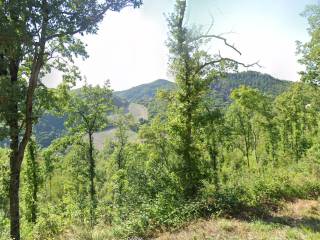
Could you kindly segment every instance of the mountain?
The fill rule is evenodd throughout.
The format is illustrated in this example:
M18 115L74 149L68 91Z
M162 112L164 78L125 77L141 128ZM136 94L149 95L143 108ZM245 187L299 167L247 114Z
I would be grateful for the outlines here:
M65 130L64 124L65 120L65 117L59 117L49 114L45 114L40 118L39 123L35 125L34 130L36 137L37 141L40 145L45 147L49 146L52 141L52 140L56 139L60 137L64 134Z
M259 90L264 93L275 97L288 89L293 82L278 79L271 76L267 74L263 74L259 72L251 71L245 71L247 72L231 73L227 74L224 78L222 78L212 83L211 87L213 91L213 94L218 102L229 102L229 96L232 90L242 85L250 86ZM167 80L160 79L150 83L144 84L126 90L113 93L119 97L129 102L143 103L147 103L155 97L157 90L170 90L175 88L175 83L171 82Z
M212 96L214 97L216 104L226 105L230 102L229 95L232 90L242 85L246 85L258 89L264 93L275 97L288 89L292 83L292 82L277 79L267 74L251 71L235 73L227 74L225 78L220 79L211 84L212 92ZM160 79L153 82L134 87L127 90L114 92L113 101L116 106L124 109L124 112L132 114L136 122L138 122L142 119L148 120L148 110L145 106L153 100L158 90L171 90L175 88L175 83L162 79ZM64 125L64 118L60 118L47 114L41 118L39 122L35 127L35 134L40 145L45 147L49 145L53 139L57 138L64 134L65 130ZM108 135L111 139L114 134L115 128L110 127L104 131L95 134L96 138L95 145L100 148ZM154 111L150 111L151 116ZM135 132L131 132L132 137ZM152 109L156 111L158 109Z
M141 102L145 103L148 102L154 98L157 91L158 90L169 90L174 88L175 87L175 83L163 79L159 79L150 83L144 84L122 91L118 91L114 93L117 96L128 101L129 102L141 103Z
M212 87L215 91L219 92L223 95L225 100L227 100L232 90L239 87L239 86L244 85L257 89L264 93L275 97L279 95L285 91L291 86L293 82L282 80L275 78L268 74L264 74L259 72L253 71L248 71L244 72L234 73L229 73L226 77L214 83Z

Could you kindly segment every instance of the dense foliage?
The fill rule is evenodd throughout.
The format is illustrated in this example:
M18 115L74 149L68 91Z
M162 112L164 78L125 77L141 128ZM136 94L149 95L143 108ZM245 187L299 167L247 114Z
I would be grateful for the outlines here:
M220 39L237 52L236 48L218 35L204 34L198 29L188 27L185 23L186 1L177 1L175 11L168 17L169 33L170 70L175 78L175 88L161 89L153 103L153 111L149 120L137 123L131 115L112 105L111 91L108 85L102 87L86 85L79 91L70 91L65 87L54 100L57 104L56 109L65 124L65 133L54 140L48 147L40 148L32 138L26 146L25 160L22 164L21 209L22 239L123 239L155 236L159 231L175 229L196 218L222 214L249 218L261 216L281 206L281 201L299 198L318 198L320 194L320 146L319 125L320 113L318 96L320 90L316 84L311 84L307 81L294 83L278 82L270 77L252 72L233 74L240 66L248 66L229 58L224 58L220 54L210 55L204 50L212 38ZM9 212L10 149L0 149L0 239L8 239L10 234ZM111 123L116 129L113 137L107 139L102 150L96 149L93 143L94 133L104 128ZM223 88L227 91L221 91L223 100L228 94L228 104L220 104L211 87L215 89ZM131 140L128 131L133 128L138 132L138 139ZM317 60L304 55L308 62ZM308 70L303 76L309 79ZM307 52L311 45L305 44ZM228 74L230 81L224 80Z
M231 101L229 96L232 90L243 85L258 89L263 93L270 95L274 97L282 93L288 89L292 83L287 81L280 80L272 77L270 75L252 71L229 73L212 83L210 87L212 92L212 98L214 98L214 105L223 106L229 105ZM114 92L113 97L114 106L126 109L130 103L136 103L141 104L147 107L150 116L153 116L159 112L155 101L158 90L173 90L176 88L175 83L165 80L160 79L150 83L141 85L122 91ZM54 114L45 114L40 118L38 123L35 126L34 134L36 135L38 143L43 147L49 146L52 141L57 138L63 136L66 130L64 124L65 118L53 115Z
M63 73L63 83L59 88L66 88L75 81L75 78L79 77L79 72L73 63L75 57L88 57L85 49L85 45L79 37L85 34L95 34L98 29L98 23L102 21L107 11L119 11L123 8L129 6L138 7L142 4L141 0L123 0L119 1L107 0L103 1L91 0L70 0L66 1L34 0L23 0L19 1L4 0L0 2L0 81L0 140L10 139L10 170L9 189L10 237L16 240L20 240L20 181L21 169L27 145L31 138L33 127L41 115L53 105L54 98L60 99L41 82L43 76L49 73L54 69Z

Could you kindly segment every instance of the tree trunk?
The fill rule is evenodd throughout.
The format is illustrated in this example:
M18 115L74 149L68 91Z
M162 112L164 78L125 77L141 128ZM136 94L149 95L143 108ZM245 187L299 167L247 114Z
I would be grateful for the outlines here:
M35 144L37 144L33 141L30 141L28 145L28 149L27 168L27 182L28 190L31 191L31 196L33 196L29 199L26 199L26 206L28 211L26 213L26 217L28 221L34 224L35 224L37 219L38 201L39 178L38 173L38 165L36 157L36 148Z
M20 177L20 172L25 150L32 134L33 120L33 97L35 89L37 85L37 81L42 64L42 60L44 49L44 44L41 51L42 55L39 59L34 61L27 91L25 106L26 106L25 119L25 125L24 123L25 130L21 142L19 139L20 132L19 119L18 98L15 86L18 80L19 60L10 60L10 75L12 87L11 99L9 99L9 104L10 112L7 120L10 131L10 141L11 139L10 148L11 152L10 161L10 185L9 189L10 209L10 230L11 238L15 240L20 240L20 230L19 199Z
M250 167L249 152L249 148L247 139L246 138L245 136L245 152L247 161L247 165L249 169Z
M243 119L240 114L241 113L236 114L238 115L238 119L240 124L241 129L241 133L243 134L245 146L245 153L247 161L247 165L249 169L250 168L249 151L249 140L250 142L249 130L246 130L245 125L244 127Z
M90 211L91 225L93 226L95 222L95 211L97 203L96 197L95 182L94 184L95 174L95 163L93 155L93 133L91 132L89 132L89 169L90 187L90 196L91 204Z
M21 163L22 159L19 159L18 150L18 137L14 142L11 138L11 152L12 150L10 157L10 184L9 188L10 210L10 235L12 239L16 240L20 240L20 226L19 203L19 195L20 179L20 175Z
M217 156L217 152L211 145L210 150L210 156L213 168L214 174L214 183L217 190L219 187L219 182L218 169Z
M20 225L19 202L19 197L20 179L21 163L22 165L23 155L19 150L19 137L18 120L13 118L10 124L10 141L11 139L10 148L11 152L10 157L10 178L9 193L10 207L9 211L10 215L10 235L12 239L16 240L20 240Z
M259 162L257 150L257 145L258 139L257 135L255 131L252 131L253 137L253 141L254 151L256 163L257 163Z
M8 115L7 120L9 126L10 136L10 151L11 149L10 158L10 174L9 195L9 199L10 203L9 207L10 219L10 235L12 239L16 240L20 240L20 231L19 198L20 174L21 163L23 156L19 154L19 134L18 105L18 101L14 87L18 81L18 77L19 61L11 60L9 66L10 78L12 86L13 86L12 91L10 94L10 99L8 99L9 104L8 107L10 111Z
M195 198L196 195L199 187L199 170L193 155L192 154L193 150L194 151L193 147L192 124L192 109L190 100L189 99L187 104L188 106L185 113L186 117L185 121L185 130L183 142L183 151L182 155L184 163L183 171L182 171L184 183L185 195L187 199L191 199ZM189 98L190 94L186 97Z
M31 222L35 224L37 222L37 218L38 202L38 196L37 198L38 194L38 179L36 179L36 181L34 183L32 195L33 197L33 203L31 207ZM37 174L35 171L34 174Z

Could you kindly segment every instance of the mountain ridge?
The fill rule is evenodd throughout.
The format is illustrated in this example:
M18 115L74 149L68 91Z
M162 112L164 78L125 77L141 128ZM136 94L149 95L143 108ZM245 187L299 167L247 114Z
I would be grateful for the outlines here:
M242 85L251 86L249 87L255 88L269 95L276 96L287 90L290 85L295 83L287 80L281 80L274 77L268 74L254 71L244 71L246 72L229 73L223 78L221 78L211 84L211 88L214 92L215 97L222 101L228 102L230 93L232 90ZM128 102L143 103L147 102L153 99L158 89L159 90L171 90L175 88L175 83L168 80L162 79L158 79L152 82L143 84L130 88L126 90L118 91L114 92L114 95Z
M126 100L126 101L133 102L144 100L144 101L148 101L154 98L156 91L161 89L164 90L169 90L175 87L175 83L168 80L162 79L157 79L157 80L147 83L132 87L126 90L119 91L115 91L114 94L116 96Z

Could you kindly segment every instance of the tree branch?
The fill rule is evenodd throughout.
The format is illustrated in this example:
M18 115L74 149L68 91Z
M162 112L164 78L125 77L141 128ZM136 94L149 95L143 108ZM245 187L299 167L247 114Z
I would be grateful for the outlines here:
M54 34L51 35L46 38L46 41L52 40L52 39L68 35L74 35L81 32L85 31L88 27L89 26L98 22L105 13L110 9L111 5L109 4L103 9L102 9L100 13L95 15L96 16L91 16L90 20L85 24L82 25L82 26L75 30L71 31L66 31Z
M197 74L203 69L208 66L217 64L218 63L225 61L226 62L230 62L234 63L238 65L240 65L246 68L254 66L262 67L261 66L259 63L259 61L249 64L246 64L242 62L240 62L236 60L226 57L221 57L219 53L220 59L210 61L205 63L199 67L195 74Z
M235 46L230 44L231 43L228 43L227 39L221 36L222 35L209 34L205 34L207 35L202 35L198 37L195 39L194 40L194 41L199 40L203 38L215 38L223 41L225 45L229 47L235 51L240 55L242 55L242 54Z
M45 46L46 42L45 38L48 25L48 7L47 0L42 0L42 9L43 13L42 28L41 37L38 52L36 49L35 52L33 62L31 70L31 75L29 79L29 83L27 91L26 102L26 107L25 132L23 137L19 145L18 156L19 164L21 164L23 157L24 151L32 133L33 111L33 98L34 92L37 86L37 82L40 71L43 64L43 57L45 50Z

